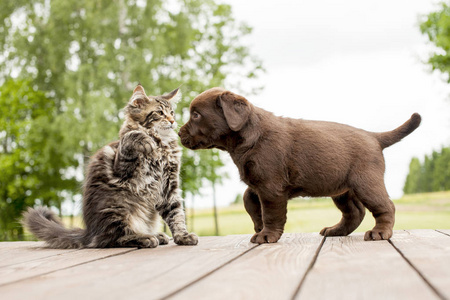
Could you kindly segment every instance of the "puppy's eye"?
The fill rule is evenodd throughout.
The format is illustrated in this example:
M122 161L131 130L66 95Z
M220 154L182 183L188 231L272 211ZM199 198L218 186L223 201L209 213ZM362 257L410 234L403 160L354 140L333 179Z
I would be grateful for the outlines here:
M192 118L195 119L199 119L200 118L200 114L196 112L193 112L192 114Z

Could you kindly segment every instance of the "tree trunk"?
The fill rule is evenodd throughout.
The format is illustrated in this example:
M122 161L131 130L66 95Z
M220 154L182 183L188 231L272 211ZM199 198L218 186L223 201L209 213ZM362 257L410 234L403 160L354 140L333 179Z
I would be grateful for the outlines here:
M215 230L215 235L218 236L219 236L219 232L218 219L217 211L216 194L216 190L215 183L212 184L213 192L213 208L214 212Z
M195 210L194 212L195 208L194 209L195 201L195 197L196 196L192 195L192 204L190 220L190 231L194 231L194 220Z

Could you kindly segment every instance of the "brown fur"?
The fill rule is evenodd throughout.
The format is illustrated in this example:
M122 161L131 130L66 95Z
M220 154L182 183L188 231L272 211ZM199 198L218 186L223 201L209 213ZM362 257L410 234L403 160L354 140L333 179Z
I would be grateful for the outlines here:
M342 221L331 227L325 227L320 233L325 236L335 236L348 235L356 229L364 218L365 208L369 209L376 221L376 226L365 234L365 240L378 240L391 238L394 221L395 208L387 193L384 183L385 164L382 149L399 141L418 127L422 118L416 113L406 122L395 130L381 133L374 133L337 123L286 118L277 116L253 105L243 97L220 88L213 88L202 93L193 100L190 107L191 118L180 130L179 134L183 145L191 149L216 148L227 151L238 168L241 178L248 186L244 196L244 206L254 222L255 234L252 238L253 243L276 243L283 233L286 217L288 199L300 196L330 196L342 213Z

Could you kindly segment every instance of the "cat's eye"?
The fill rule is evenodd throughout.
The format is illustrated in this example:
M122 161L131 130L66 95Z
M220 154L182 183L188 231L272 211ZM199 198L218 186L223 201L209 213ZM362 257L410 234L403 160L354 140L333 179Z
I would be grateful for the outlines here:
M174 111L171 111L171 115L174 116Z
M164 115L163 111L158 111L159 115L162 116Z
M199 119L200 118L200 114L196 112L193 112L192 114L192 118L195 119Z

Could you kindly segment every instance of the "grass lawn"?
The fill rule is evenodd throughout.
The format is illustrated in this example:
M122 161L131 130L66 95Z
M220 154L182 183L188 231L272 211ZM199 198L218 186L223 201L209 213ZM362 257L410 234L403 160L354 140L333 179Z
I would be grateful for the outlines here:
M396 208L396 217L395 230L406 229L450 229L450 191L448 192L442 192L422 194L408 195L394 201ZM321 198L317 199L294 199L289 202L288 207L287 223L285 227L285 232L318 232L324 227L336 224L341 219L341 213L334 205L330 198ZM218 209L219 234L221 235L253 233L253 224L249 216L244 209L243 204L240 204ZM200 235L215 235L215 230L212 209L203 209L194 211L194 218L192 221L192 210L187 210L188 220L188 229ZM371 229L374 225L374 219L370 213L366 211L366 217L356 231L361 232Z
M395 230L406 229L450 229L450 191L432 193L408 195L394 201L396 208L396 215ZM294 199L289 201L288 208L287 223L285 227L285 232L319 232L323 227L335 225L340 219L341 214L330 198ZM242 203L226 207L218 208L219 235L242 234L253 234L253 224ZM212 208L208 209L195 210L193 219L191 209L187 209L187 219L188 229L202 236L215 235L213 212ZM366 217L355 232L363 232L370 229L374 226L374 217L366 210ZM72 224L70 218L66 217L62 220L68 226L82 227L81 217L75 217Z

